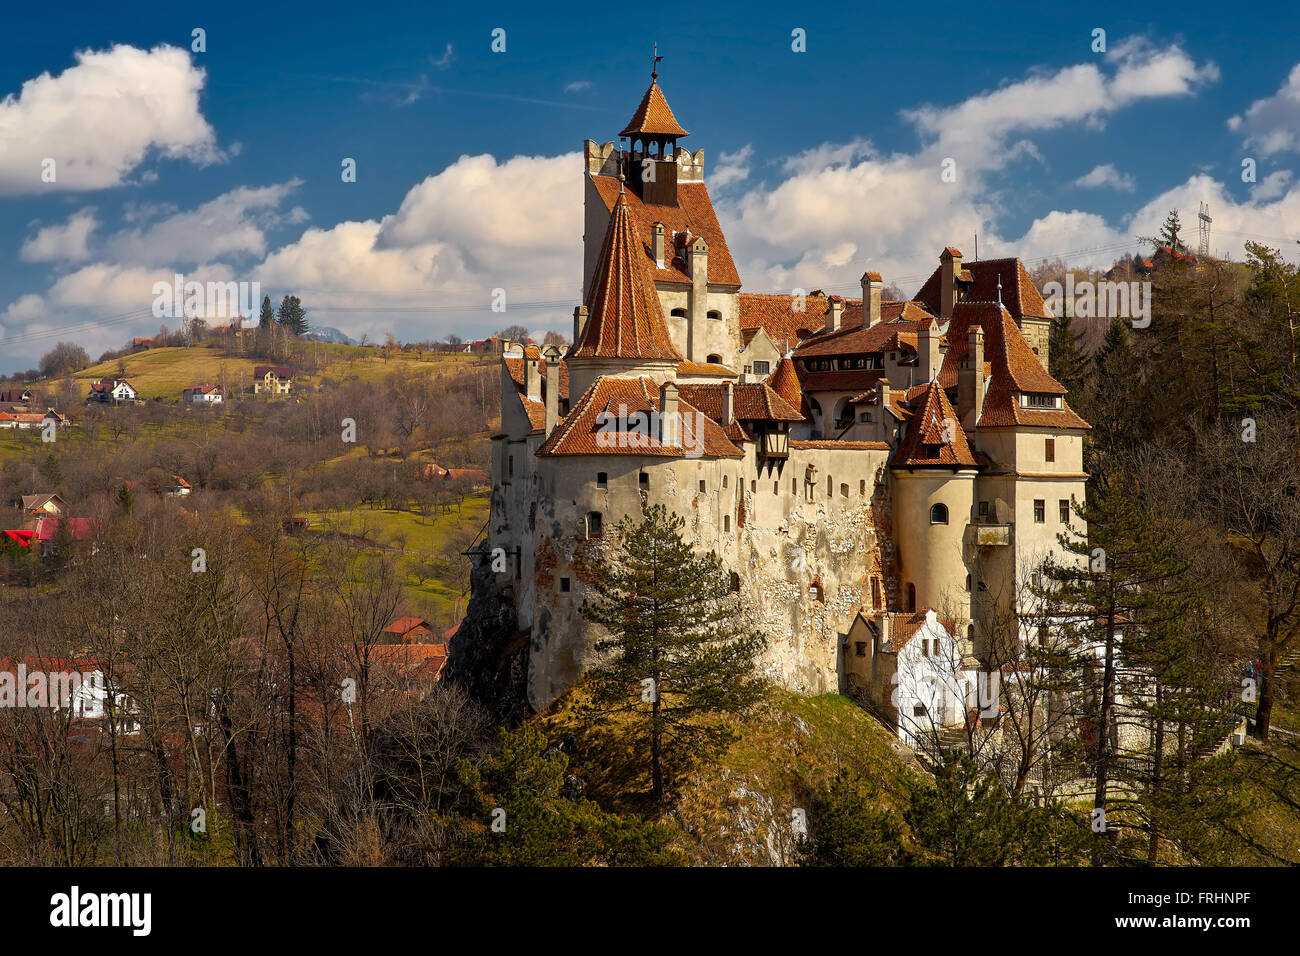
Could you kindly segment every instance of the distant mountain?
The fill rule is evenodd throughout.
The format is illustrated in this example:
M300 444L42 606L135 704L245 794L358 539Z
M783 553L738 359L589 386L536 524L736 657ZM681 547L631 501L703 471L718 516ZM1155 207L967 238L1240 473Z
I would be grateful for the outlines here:
M335 327L314 327L302 337L304 338L329 343L349 345L357 345L357 342Z

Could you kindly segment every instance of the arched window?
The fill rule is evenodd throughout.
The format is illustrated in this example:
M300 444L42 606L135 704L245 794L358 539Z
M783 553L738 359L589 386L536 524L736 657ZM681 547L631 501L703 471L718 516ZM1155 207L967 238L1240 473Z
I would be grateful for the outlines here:
M708 319L721 320L722 316L721 312L717 310L710 310L706 313Z
M930 520L932 524L947 524L949 516L947 506L941 503L937 503L930 509Z
M671 310L671 317L687 319L687 311L683 308L675 308Z
M721 364L721 359L720 355L714 354L709 354L706 359L706 362L710 364Z
M916 611L916 596L915 585L910 582L907 586L907 611L912 612Z

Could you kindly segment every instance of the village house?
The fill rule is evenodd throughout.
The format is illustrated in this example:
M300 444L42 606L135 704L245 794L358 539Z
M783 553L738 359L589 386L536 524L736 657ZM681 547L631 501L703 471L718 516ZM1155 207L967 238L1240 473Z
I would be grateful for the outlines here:
M1062 530L1083 530L1070 505L1084 499L1083 422L1046 368L1051 315L1019 258L968 261L955 246L941 251L937 268L907 302L883 299L884 278L868 266L860 278L861 296L745 293L705 183L703 151L678 146L685 136L653 74L650 86L621 135L624 145L584 143L584 300L574 311L573 345L565 351L510 344L502 355L502 426L493 438L491 514L487 544L495 588L529 638L527 690L531 707L542 711L590 667L599 633L580 613L618 521L656 503L683 517L693 546L717 552L758 628L769 636L761 673L797 693L855 693L893 715L904 738L918 705L960 724L965 709L896 693L899 681L921 682L938 655L949 661L959 686L988 658L996 623L1028 612L1017 597L1042 560L1077 561L1057 541Z
M56 517L64 515L66 511L66 503L58 494L52 493L26 495L21 497L17 503L21 510L24 519L34 519L38 517L47 515Z
M411 616L403 616L383 629L385 643L432 643L434 639L434 633L432 625L427 620Z
M286 395L290 393L293 383L294 372L290 367L260 365L255 367L253 374L254 394Z
M225 391L221 385L193 385L183 389L182 400L184 404L207 405L219 404L224 401Z
M109 378L104 378L92 383L89 400L115 404L137 400L138 396L136 389L125 379Z

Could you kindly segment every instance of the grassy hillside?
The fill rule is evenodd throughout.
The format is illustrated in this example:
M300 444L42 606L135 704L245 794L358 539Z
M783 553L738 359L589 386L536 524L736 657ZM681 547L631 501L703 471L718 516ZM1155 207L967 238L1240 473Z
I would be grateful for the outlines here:
M794 809L809 811L813 793L828 786L842 768L853 768L873 785L881 807L901 808L905 778L920 771L911 755L879 723L849 698L833 693L809 698L773 688L762 706L748 720L734 724L738 737L721 758L684 774L681 797L673 814L682 831L680 845L694 865L766 865L790 863L793 844L791 824ZM582 779L588 796L624 810L643 809L636 794L649 790L642 761L635 760L609 725L592 726L580 716L585 697L581 687L569 693L537 720L551 741L573 734L572 772Z
M190 348L164 348L141 351L94 365L72 376L85 396L89 393L90 383L101 378L118 376L121 367L125 367L125 376L145 399L178 400L185 387L196 384L225 382L229 389L243 391L251 385L253 368L260 364L272 364L266 359L247 358L228 355L224 349L214 345L201 345ZM319 360L321 367L315 372L302 372L298 380L303 385L319 384L323 379L375 381L402 370L427 370L436 372L484 360L482 355L459 353L424 353L396 352L390 355L376 349L323 343L318 346L304 346L306 356Z

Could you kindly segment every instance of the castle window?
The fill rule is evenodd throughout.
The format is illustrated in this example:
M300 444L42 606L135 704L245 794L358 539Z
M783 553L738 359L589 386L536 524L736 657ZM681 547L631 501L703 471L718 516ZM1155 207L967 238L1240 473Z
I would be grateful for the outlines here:
M720 311L716 310L710 310L705 314L707 314L707 318L715 320L721 320L722 316Z
M710 364L721 364L721 357L716 354L709 354L706 358L706 362Z
M862 412L859 420L863 423L873 423L873 414L870 412Z
M917 702L913 707L913 717L925 717L927 713L925 705Z
M1059 499L1058 503L1059 511L1059 518L1061 523L1065 524L1069 524L1070 520L1070 502L1066 499Z
M965 579L965 589L968 593L971 589L971 576L968 572Z
M866 497L866 481L861 479L860 484L859 493L861 497Z
M755 361L753 364L753 373L757 375L768 375L770 368L770 363L765 361Z
M649 490L649 475L645 472L640 472L639 477L639 485L641 490Z
M932 524L947 524L949 516L947 506L941 503L936 503L930 510L930 520Z
M706 493L706 482L703 478L699 482L699 493Z
M792 478L792 494L798 494L798 485L797 478Z
M1045 462L1055 462L1055 442L1053 438L1045 439Z
M560 590L564 593L569 593L571 590L571 582L569 577L560 577Z
M603 472L598 472L597 477L597 487L602 489L607 488L608 482L607 473Z
M867 646L866 642L855 642L855 655L858 657L866 657L867 655L866 650Z
M840 488L840 493L842 498L847 498L849 493L849 487L847 483L841 483Z
M729 533L730 529L730 515L724 515L724 533Z
M832 476L828 475L827 478L827 484L826 493L828 498L833 496L833 480Z
M724 474L722 480L722 486L724 489L728 488L729 476Z
M687 318L687 311L683 308L675 308L671 310L670 316L676 318Z
M590 538L600 537L602 532L602 513L597 511L588 512L587 523L587 536Z
M1045 499L1035 499L1033 504L1034 510L1034 523L1045 523Z
M988 517L989 513L989 501L980 501L978 504L978 516L982 518Z
M916 595L915 586L912 582L907 585L907 610L913 613L916 609Z
M871 584L873 608L879 608L881 603L881 596L879 579L872 577Z
M923 657L930 657L930 642L928 638L922 638L920 644Z
M751 480L751 493L756 493L756 480Z

